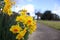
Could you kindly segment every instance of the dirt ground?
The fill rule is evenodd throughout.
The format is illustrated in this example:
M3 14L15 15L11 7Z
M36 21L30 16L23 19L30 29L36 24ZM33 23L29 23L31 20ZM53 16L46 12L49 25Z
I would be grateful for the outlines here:
M37 23L37 29L33 34L29 35L29 39L27 40L60 40L60 30L57 30L49 27L43 24L39 23Z

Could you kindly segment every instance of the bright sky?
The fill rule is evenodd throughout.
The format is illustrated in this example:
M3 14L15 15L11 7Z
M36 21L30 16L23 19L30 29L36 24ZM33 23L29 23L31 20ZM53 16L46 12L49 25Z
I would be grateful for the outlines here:
M24 8L28 10L29 14L30 12L33 17L34 15L35 10L40 10L40 12L43 12L47 10L50 10L54 13L58 14L60 17L60 0L15 0L16 2L16 3L12 8L12 10L17 12L22 9L24 9Z

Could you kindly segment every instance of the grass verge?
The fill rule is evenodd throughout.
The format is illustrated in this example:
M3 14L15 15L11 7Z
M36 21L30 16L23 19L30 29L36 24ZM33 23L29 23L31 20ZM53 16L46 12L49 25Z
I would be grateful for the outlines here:
M42 23L49 26L50 27L60 30L60 21L52 21L42 20L38 20L38 22Z

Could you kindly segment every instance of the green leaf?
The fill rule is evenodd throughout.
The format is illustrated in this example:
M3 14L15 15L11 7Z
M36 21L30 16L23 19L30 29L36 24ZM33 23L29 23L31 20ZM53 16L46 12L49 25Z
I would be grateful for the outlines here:
M24 40L28 40L29 32L30 31L27 31L24 37Z
M25 28L23 22L19 22L20 27L22 27L24 29Z

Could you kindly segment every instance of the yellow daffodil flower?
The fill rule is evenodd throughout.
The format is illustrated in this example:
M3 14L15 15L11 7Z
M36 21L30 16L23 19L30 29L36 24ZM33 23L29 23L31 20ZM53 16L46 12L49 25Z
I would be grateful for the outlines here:
M26 33L27 32L26 29L26 27L24 30L19 33L16 37L16 39L20 40L22 37L23 39L23 37Z
M25 18L23 17L25 16L17 16L16 19L16 21L23 22Z
M11 25L10 31L14 33L18 33L23 29L18 25L13 25L12 27Z
M27 10L23 9L25 10L21 10L20 12L21 16L26 16L27 14Z

